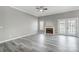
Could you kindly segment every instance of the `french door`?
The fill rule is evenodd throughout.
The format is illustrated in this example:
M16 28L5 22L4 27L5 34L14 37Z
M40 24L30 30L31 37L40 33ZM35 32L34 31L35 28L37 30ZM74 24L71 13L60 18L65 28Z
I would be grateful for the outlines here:
M66 24L64 19L60 20L58 20L58 30L59 34L65 34L66 32Z
M67 23L68 27L67 25L68 29L67 27L68 35L76 35L77 30L76 32L77 29L76 26L77 28L77 23L75 18L73 19L68 19L68 25Z
M59 19L58 22L58 30L59 34L70 35L76 35L77 29L77 18L69 18L67 19Z

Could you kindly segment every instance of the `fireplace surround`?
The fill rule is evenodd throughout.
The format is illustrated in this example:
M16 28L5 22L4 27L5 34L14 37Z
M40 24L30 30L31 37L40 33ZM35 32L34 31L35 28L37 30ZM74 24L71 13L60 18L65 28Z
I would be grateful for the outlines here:
M55 27L53 26L45 26L44 29L44 33L46 34L55 35L56 33Z

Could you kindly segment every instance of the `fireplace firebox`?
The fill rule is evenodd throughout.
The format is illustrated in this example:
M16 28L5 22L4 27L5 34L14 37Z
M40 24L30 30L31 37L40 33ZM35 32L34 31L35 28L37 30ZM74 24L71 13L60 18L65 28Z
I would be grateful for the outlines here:
M46 33L51 34L53 34L53 28L46 28Z

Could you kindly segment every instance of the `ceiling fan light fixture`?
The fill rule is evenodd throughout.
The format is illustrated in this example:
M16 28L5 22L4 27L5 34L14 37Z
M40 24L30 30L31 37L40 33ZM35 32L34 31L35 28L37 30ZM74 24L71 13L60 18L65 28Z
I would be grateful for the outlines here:
M44 12L44 10L42 9L40 9L40 12Z
M42 13L43 12L48 9L43 6L39 6L35 8Z

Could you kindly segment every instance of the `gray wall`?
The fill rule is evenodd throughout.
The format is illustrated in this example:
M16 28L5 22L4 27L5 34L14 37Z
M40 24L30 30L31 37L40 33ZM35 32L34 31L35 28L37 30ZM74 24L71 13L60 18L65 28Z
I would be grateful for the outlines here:
M5 30L4 17L2 16L5 16L4 13L3 7L0 7L0 41L2 41L6 39L5 36Z
M68 18L79 17L79 10L75 10L77 11L73 11L62 13L52 15L41 17L37 18L39 19L39 23L42 19L45 23L46 24L44 25L45 27L48 22L49 24L54 26L55 27L55 31L57 35L57 20L60 19ZM77 32L78 34L79 37L79 31ZM79 27L78 26L78 28L79 28ZM39 29L39 31L40 31L40 30Z
M0 26L4 26L2 27L4 28L0 29L0 41L2 41L14 38L19 37L25 35L27 36L28 35L32 34L37 33L38 29L38 19L37 18L33 16L22 12L17 10L10 7L0 7Z

